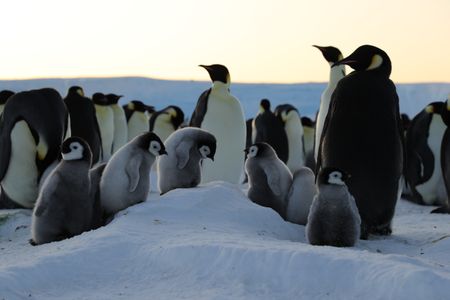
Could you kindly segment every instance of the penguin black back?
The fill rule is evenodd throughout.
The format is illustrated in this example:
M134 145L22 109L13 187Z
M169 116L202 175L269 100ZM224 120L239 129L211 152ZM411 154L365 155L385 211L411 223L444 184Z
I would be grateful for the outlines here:
M82 138L88 143L91 150L93 163L97 163L101 157L101 138L100 131L96 116L95 108L92 101L88 98L84 96L84 92L82 88L78 86L73 86L69 89L68 94L64 100L70 115L71 121L71 132L72 136L77 136Z
M450 123L450 103L448 98L441 112L442 119L447 127L444 134L442 141L441 148L441 156L440 161L444 182L447 194L447 203L436 209L430 213L446 213L450 214L450 205L449 201L450 193L450 129L449 131Z
M399 103L395 86L389 78L391 67L390 59L384 51L374 46L364 45L355 50L350 56L336 63L350 65L355 71L340 80L333 94L330 107L321 137L317 169L332 166L348 171L352 176L348 181L348 186L351 193L355 198L362 220L361 236L366 239L369 233L384 234L391 234L390 224L394 214L395 206L399 193L401 176L403 168L403 133L399 111Z
M268 99L262 99L260 103L261 112L255 117L254 122L254 128L256 131L255 142L265 142L271 145L274 149L280 159L286 164L288 157L288 142L286 133L284 129L284 125L280 118L277 118L274 113L270 109L270 103Z

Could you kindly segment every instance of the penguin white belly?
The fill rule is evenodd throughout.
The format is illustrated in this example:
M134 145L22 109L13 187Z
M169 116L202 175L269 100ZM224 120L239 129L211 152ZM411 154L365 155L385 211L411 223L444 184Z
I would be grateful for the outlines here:
M208 101L208 107L200 128L207 130L217 138L217 148L214 161L204 160L202 166L202 183L218 180L222 180L232 183L238 183L243 170L244 160L244 152L246 137L246 126L243 111L241 105L237 99L229 95L216 93L212 90Z
M429 133L430 133L427 142L433 154L434 158L434 169L431 178L427 181L422 184L416 186L416 190L421 194L424 202L429 205L436 204L443 204L446 200L446 198L443 199L439 197L441 193L439 185L443 183L442 174L440 159L440 152L443 135L445 131L446 127L439 115L433 115L433 118L430 124Z
M135 111L132 115L128 122L128 141L132 140L135 137L141 134L149 131L149 119L147 115L145 113Z
M110 159L112 151L112 145L114 137L114 116L112 108L105 106L95 105L97 119L100 131L102 142L103 162L107 161Z
M332 86L328 85L321 97L321 99L319 111L317 115L316 125L315 140L315 148L314 157L317 162L318 151L319 149L321 135L322 133L325 120L328 113L330 103L331 99L331 96L336 86Z
M2 182L3 189L5 190L9 197L21 205L27 208L31 208L33 207L38 195L38 184L37 180L38 174L38 170L36 164L36 144L28 125L24 120L23 120L16 123L10 134L11 138L11 154L7 171Z
M172 124L169 122L160 121L156 120L153 130L154 133L158 135L163 142L167 139L170 134L174 132L174 128Z
M309 151L313 151L314 145L314 129L312 128L306 127L303 128L304 132L304 142L305 154L311 152Z
M296 113L292 119L285 123L285 130L287 135L288 141L289 156L288 157L287 165L291 172L292 173L304 166L304 160L303 137L303 127L300 119Z
M128 139L128 129L127 124L126 117L122 108L117 105L113 105L112 107L114 114L114 135L112 153L114 153L121 147L127 143Z
M6 105L0 105L0 114L2 114L4 109L4 106Z

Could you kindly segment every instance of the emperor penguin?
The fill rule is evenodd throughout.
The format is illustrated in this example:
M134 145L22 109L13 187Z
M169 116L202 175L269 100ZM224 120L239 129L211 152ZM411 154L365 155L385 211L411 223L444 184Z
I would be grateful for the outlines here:
M116 152L108 162L104 170L100 180L100 198L104 213L109 216L134 204L145 201L150 190L150 169L157 156L167 154L164 145L158 136L152 132L148 132L137 136Z
M0 208L32 208L38 196L39 183L44 172L58 159L60 146L66 136L70 135L70 129L68 112L60 95L56 90L49 88L20 92L11 96L5 105L3 114L0 120L0 179L1 185Z
M301 167L293 173L293 181L289 191L287 205L286 217L287 221L301 225L306 225L308 216L312 202L317 193L317 189L315 183L315 177L314 173L310 168L306 167Z
M288 159L286 164L292 173L294 173L305 165L304 130L301 121L300 115L297 109L293 105L287 104L278 105L275 110L275 115L282 121L285 133L286 133L288 145Z
M3 112L6 102L11 96L15 94L13 91L7 90L3 90L1 91L0 92L0 115Z
M126 108L124 108L127 120L128 132L128 141L130 141L140 134L144 133L149 131L149 118L147 110L150 108L142 102L137 100L133 100L126 105Z
M114 137L114 114L113 110L109 104L106 96L102 93L94 93L92 99L96 112L96 116L99 127L101 137L102 147L102 162L107 162L110 158L112 154L112 150Z
M116 152L120 148L128 142L128 129L126 116L124 111L122 107L117 104L122 95L111 94L107 94L106 97L109 105L112 109L113 113L114 125L114 134L112 146L112 154Z
M263 142L254 144L244 151L247 153L247 159L245 165L245 170L248 176L249 187L248 194L248 198L257 204L274 209L284 220L286 218L287 198L293 180L292 175L288 168L277 156L273 148L268 144Z
M301 119L304 134L303 135L304 146L305 152L305 166L310 168L311 170L315 170L315 166L316 162L314 156L314 151L315 129L315 123L309 117L303 116Z
M149 130L153 132L159 136L164 143L168 137L176 130L180 127L184 120L184 114L182 110L177 106L171 105L161 110L156 112L151 115L150 121Z
M440 166L442 171L443 179L446 191L447 198L445 202L438 208L433 210L431 213L445 213L450 214L450 205L449 201L450 193L450 128L450 93L441 112L442 119L446 126L447 126L442 139L441 148Z
M315 245L324 245L340 247L352 247L358 241L360 234L361 219L355 201L346 184L349 175L340 169L328 167L321 169L317 179L318 188L318 193L315 197L311 206L306 227L306 235L310 244Z
M346 75L345 70L345 64L334 64L338 61L343 59L343 57L340 50L336 48L331 46L325 47L314 45L318 49L319 49L326 60L330 66L330 73L328 85L322 94L320 104L319 110L316 118L315 139L315 148L314 157L316 161L318 155L320 138L323 130L324 123L328 113L331 99L333 93L336 87L338 82Z
M69 88L68 93L64 100L70 116L71 131L71 135L74 136L80 137L88 143L92 153L92 158L93 164L100 162L102 155L102 144L100 131L96 116L96 111L93 103L90 99L86 97L82 88L78 86L73 86Z
M391 71L391 62L387 54L379 48L369 45L362 45L350 55L334 65L346 64L356 70L340 80L335 89L322 133L316 170L328 167L340 168L353 176L346 182L350 192L355 198L362 221L361 226L361 237L367 239L369 234L391 235L391 223L394 213L397 200L400 196L402 188L401 183L403 164L403 133L399 111L399 102L394 83L389 78Z
M31 231L31 237L30 244L37 245L57 241L69 238L91 229L93 207L94 201L90 194L91 184L89 174L92 156L88 144L82 139L78 137L70 137L62 144L61 149L62 159L46 180L41 190L32 214Z
M252 142L255 143L261 142L265 142L272 146L278 156L285 164L288 160L289 153L287 133L285 130L284 125L282 119L277 117L271 110L271 105L269 99L263 99L260 101L259 112L256 116L253 121L252 136Z
M214 157L216 150L216 140L214 136L208 132L198 128L190 127L186 127L173 132L165 142L165 146L168 154L158 158L158 184L161 195L176 188L189 188L197 186L201 180L201 162L208 158L214 161Z
M199 127L208 131L216 137L218 146L214 163L206 159L202 165L202 182L208 182L216 180L221 180L233 183L239 183L244 163L244 157L241 150L244 149L246 140L246 128L243 110L239 100L230 94L230 75L228 70L225 66L218 64L211 65L199 65L207 70L213 83L211 88L202 93L198 101L190 121L190 126Z
M411 193L406 198L420 204L433 205L442 205L447 202L447 197L444 186L440 161L442 140L447 127L444 122L441 113L445 108L445 102L434 102L429 105L413 118L411 125L407 132L406 139L406 154L408 158L405 170L405 178Z

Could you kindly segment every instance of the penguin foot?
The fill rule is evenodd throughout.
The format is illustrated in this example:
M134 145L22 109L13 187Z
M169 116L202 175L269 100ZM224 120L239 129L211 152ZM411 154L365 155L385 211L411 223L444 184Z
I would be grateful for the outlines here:
M433 213L446 214L450 214L450 208L446 205L444 205L431 211L430 213L435 214Z
M33 246L37 246L38 245L33 239L29 239L29 244Z
M392 234L392 230L389 223L389 225L378 227L373 228L372 233L376 235L390 235Z

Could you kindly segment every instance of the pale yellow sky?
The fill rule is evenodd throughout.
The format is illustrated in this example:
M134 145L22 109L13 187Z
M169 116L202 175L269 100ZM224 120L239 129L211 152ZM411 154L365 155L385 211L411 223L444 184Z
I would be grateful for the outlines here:
M0 74L1 79L44 77L144 76L158 78L208 80L207 74L198 64L222 63L230 69L232 82L304 82L328 80L328 66L318 50L310 45L332 45L340 48L345 57L361 44L372 44L386 50L393 63L392 79L397 82L417 82L450 81L450 0L378 0L374 1L274 0L160 0L128 0L124 1L104 0L79 0L75 1L53 0L12 0L2 4L2 15L0 19L2 59Z

